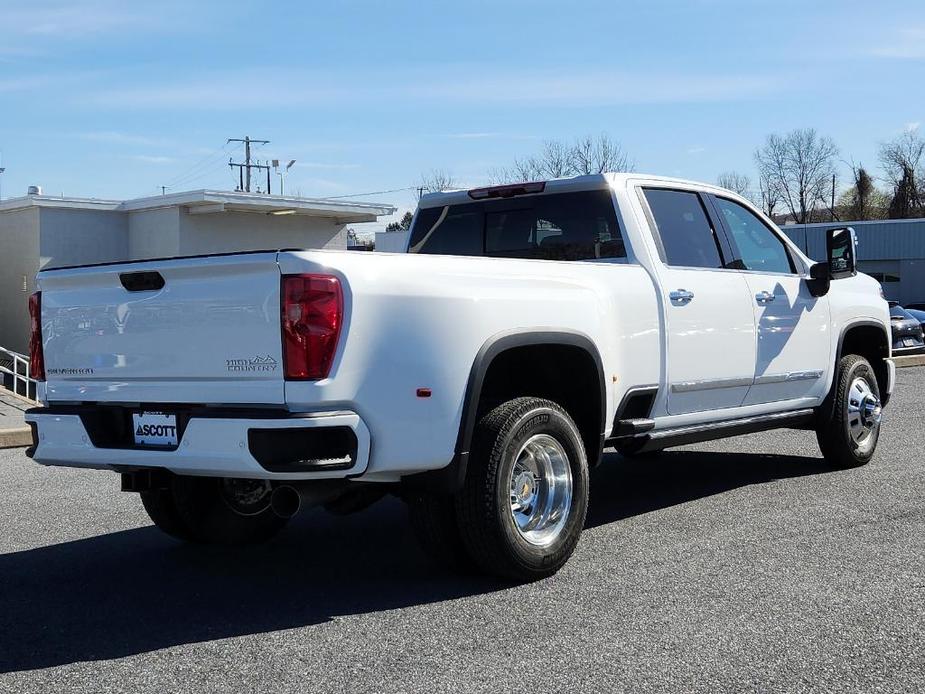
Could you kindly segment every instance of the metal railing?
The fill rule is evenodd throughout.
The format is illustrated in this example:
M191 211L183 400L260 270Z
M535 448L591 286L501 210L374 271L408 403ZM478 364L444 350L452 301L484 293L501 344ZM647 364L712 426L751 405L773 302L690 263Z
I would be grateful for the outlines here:
M28 356L0 346L0 385L14 394L33 401L36 396L37 381L30 377L30 360Z

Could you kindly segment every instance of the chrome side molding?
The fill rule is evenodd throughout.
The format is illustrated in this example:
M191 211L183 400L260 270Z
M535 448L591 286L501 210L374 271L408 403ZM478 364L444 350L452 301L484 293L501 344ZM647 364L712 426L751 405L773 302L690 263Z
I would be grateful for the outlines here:
M744 378L732 378L679 382L671 384L671 391L679 393L713 389L728 388L789 382L805 380L815 380L821 378L824 373L820 370L812 370L810 371L801 371L776 374L763 375L754 379Z
M703 380L679 382L671 384L671 392L689 392L703 390L740 387L746 387L752 385L753 379L749 378L726 378L722 379Z
M821 378L824 373L820 370L814 370L810 371L805 371L791 372L783 374L773 374L760 376L755 379L755 385L789 382L805 380L815 380Z

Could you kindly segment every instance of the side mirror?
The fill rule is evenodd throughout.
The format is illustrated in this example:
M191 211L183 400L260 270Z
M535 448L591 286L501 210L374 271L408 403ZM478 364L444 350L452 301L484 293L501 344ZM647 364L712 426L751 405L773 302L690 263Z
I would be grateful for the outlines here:
M827 254L828 278L834 280L855 276L857 272L856 267L856 239L854 230L850 227L831 229L827 231Z

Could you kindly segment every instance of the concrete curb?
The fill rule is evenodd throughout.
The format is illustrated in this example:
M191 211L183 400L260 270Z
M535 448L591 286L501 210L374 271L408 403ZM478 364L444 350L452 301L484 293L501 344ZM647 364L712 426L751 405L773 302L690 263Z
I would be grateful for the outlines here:
M32 445L32 436L30 427L22 427L24 428L6 429L0 429L0 448L24 447Z
M4 388L5 389L0 390L0 394L13 398L25 404L27 404L31 407L40 407L42 406L40 402L33 400L18 393Z
M897 368L904 368L908 367L921 366L925 365L925 354L915 355L893 357L892 360Z

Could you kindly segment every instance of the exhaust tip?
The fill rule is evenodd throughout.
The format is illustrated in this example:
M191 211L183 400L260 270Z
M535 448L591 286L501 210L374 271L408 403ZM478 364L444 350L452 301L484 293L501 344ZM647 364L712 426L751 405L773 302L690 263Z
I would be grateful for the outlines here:
M274 514L281 518L289 519L296 515L300 509L301 505L301 497L298 491L292 486L285 485L277 487L273 490L270 500L270 507Z

